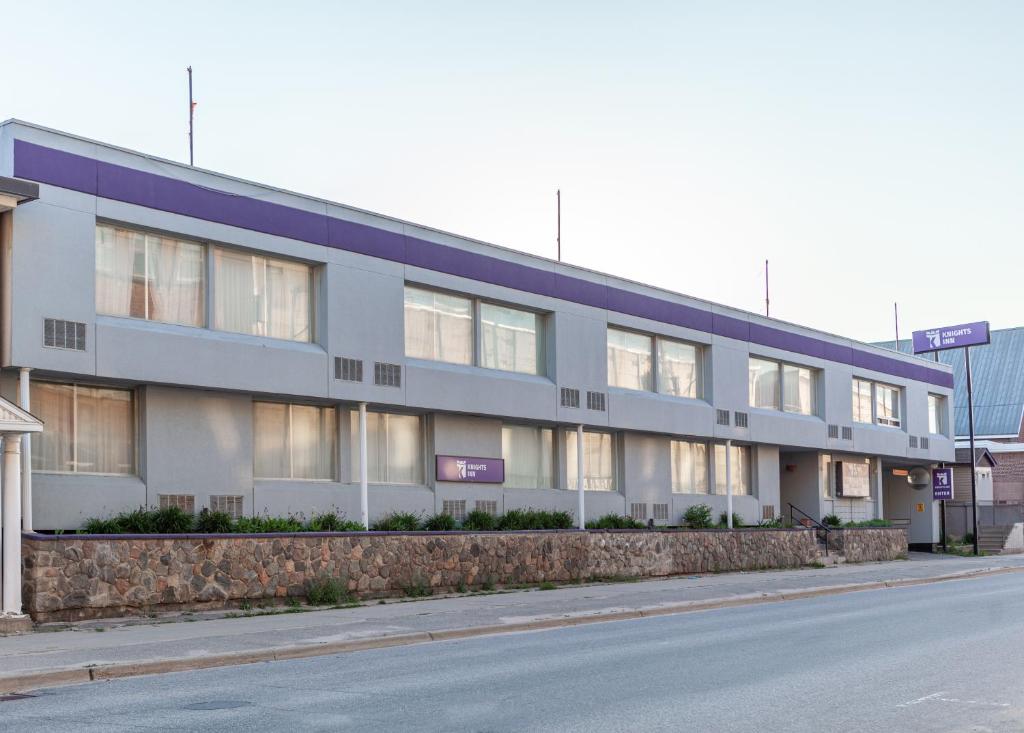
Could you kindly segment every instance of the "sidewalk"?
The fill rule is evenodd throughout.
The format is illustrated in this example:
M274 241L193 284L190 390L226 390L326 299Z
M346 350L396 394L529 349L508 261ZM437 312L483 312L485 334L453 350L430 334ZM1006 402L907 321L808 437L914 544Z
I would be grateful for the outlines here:
M912 554L912 560L810 569L696 576L638 582L569 586L545 592L536 589L405 601L299 613L269 613L226 617L224 612L175 616L141 622L121 620L92 621L26 635L0 638L0 693L100 679L336 653L391 645L437 641L486 634L537 629L764 602L779 602L828 593L885 588L987 572L1018 572L1024 570L1024 555L969 558Z

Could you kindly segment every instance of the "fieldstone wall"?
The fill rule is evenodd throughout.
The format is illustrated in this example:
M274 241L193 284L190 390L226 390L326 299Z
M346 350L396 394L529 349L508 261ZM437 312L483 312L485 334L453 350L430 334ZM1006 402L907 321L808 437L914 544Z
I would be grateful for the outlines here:
M838 552L844 555L847 562L860 562L894 560L908 557L908 538L906 529L898 527L877 527L875 528L833 528L828 534L829 550Z
M805 529L597 531L553 531L473 533L305 533L294 535L24 535L24 606L36 621L67 620L165 610L234 606L244 601L270 603L305 595L308 582L325 576L340 579L359 598L452 591L458 587L477 588L484 584L501 585L797 567L815 562L820 554L813 532ZM872 540L857 546L868 552L882 543Z

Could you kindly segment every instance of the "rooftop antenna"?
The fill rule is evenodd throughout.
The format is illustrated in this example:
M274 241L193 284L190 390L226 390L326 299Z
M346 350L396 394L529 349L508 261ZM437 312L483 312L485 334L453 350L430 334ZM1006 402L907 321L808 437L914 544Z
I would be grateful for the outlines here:
M561 262L561 241L560 234L561 218L560 211L561 213L560 198L560 189L556 190L557 210L557 228L556 232L557 252L557 260Z
M898 309L898 303L894 301L894 317L896 340L896 350L899 351L899 332Z
M192 66L187 67L188 78L189 100L189 165L194 166L194 111L196 104L193 99Z
M765 263L765 309L766 317L769 317L770 304L769 293L769 262L766 258Z

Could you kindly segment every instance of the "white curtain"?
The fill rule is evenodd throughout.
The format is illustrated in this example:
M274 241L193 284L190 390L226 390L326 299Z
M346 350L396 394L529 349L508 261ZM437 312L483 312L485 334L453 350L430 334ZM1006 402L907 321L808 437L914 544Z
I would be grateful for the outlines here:
M369 483L422 485L424 481L422 423L421 417L374 412L367 412L367 474ZM359 413L353 410L350 414L350 461L351 469L350 482L359 482L360 463L359 448Z
M221 330L298 341L310 341L312 337L311 301L312 271L308 265L216 248L214 256L214 327Z
M777 362L754 358L750 358L748 370L749 378L749 404L753 407L775 409L780 409L779 366Z
M304 405L291 405L291 478L298 479L332 480L335 475L335 409Z
M504 460L505 474L504 486L511 488L553 488L553 431L549 428L514 425L504 425L502 429L502 456Z
M485 367L530 374L538 374L538 316L530 312L485 303L480 305L482 353L481 365Z
M134 413L132 392L127 390L100 388L77 385L34 382L31 386L32 411L45 422L43 433L33 441L32 464L34 470L45 471L114 474L134 474Z
M135 296L134 273L137 254L144 259L145 245L145 234L102 225L96 227L96 311L103 315L145 317L144 291Z
M708 477L707 448L706 444L683 441L671 441L672 479L672 489L674 493L691 493L706 494L708 490Z
M32 380L31 385L31 396L32 413L41 419L44 424L42 433L32 438L32 470L39 471L69 472L74 470L73 455L74 415L74 389L72 385L46 383Z
M750 447L733 445L731 453L731 462L732 494L737 495L751 495L751 456ZM719 495L726 495L726 446L722 444L715 444L715 493Z
M205 321L204 306L204 269L203 246L194 243L148 235L147 240L147 259L149 270L147 279L149 311L148 318L155 321L203 327Z
M256 478L289 478L288 445L288 405L280 403L254 402L254 473Z
M584 432L584 490L614 491L616 487L614 468L615 464L613 436L609 433ZM566 431L566 440L567 488L572 490L577 488L577 436L575 431Z
M418 288L405 287L405 333L406 355L413 358L428 359L460 364L473 364L473 312L472 301L468 299Z
M265 267L266 276L265 297L266 308L265 317L266 324L265 329L266 335L276 338L307 342L311 340L311 271L307 265L281 260L267 259Z
M653 389L652 378L652 340L650 336L612 329L607 330L607 364L609 385L629 389L649 391Z
M814 372L808 368L798 367L790 365L783 365L783 387L784 409L789 412L808 415L815 414L815 405Z
M659 392L675 396L695 398L699 396L699 367L698 348L692 345L669 340L659 339L658 346L659 365L658 370Z

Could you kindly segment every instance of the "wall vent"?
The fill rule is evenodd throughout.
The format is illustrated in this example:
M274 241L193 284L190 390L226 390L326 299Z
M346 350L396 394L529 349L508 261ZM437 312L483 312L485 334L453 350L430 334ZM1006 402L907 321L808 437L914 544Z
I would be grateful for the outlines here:
M721 426L730 426L730 414L728 410L718 409L717 412L717 424Z
M652 505L653 509L653 519L656 521L668 521L669 505L666 503L655 503Z
M580 389L562 387L560 393L560 403L562 407L574 408L578 408L580 404Z
M195 497L192 495L178 494L159 494L159 508L163 509L175 507L190 515L195 513Z
M228 515L233 519L237 519L244 516L244 497L241 495L214 495L210 497L210 512L220 512Z
M484 512L492 516L497 516L497 500L475 500L475 510Z
M647 503L631 503L630 508L630 516L633 520L640 521L646 521L648 517Z
M86 350L86 323L49 318L44 318L43 346L47 347L82 351Z
M908 437L909 443L909 448L918 448L918 437L911 435Z
M602 411L606 411L606 397L605 393L601 392L587 391L587 409L591 410Z
M839 439L839 426L834 424L828 424L828 439Z
M775 507L774 505L765 504L762 508L762 520L773 520L776 518Z
M919 445L922 450L928 450L930 446L930 441L928 437L921 436L919 440Z
M748 413L744 412L736 411L733 413L734 417L734 423L735 427L742 428L748 428L748 422L749 420Z
M363 361L358 359L343 357L335 357L335 379L354 382L363 382Z
M374 383L380 386L397 387L401 387L401 366L397 364L375 362L374 369Z
M848 426L842 426L842 440L853 440L853 431L852 427Z
M461 499L455 500L447 499L442 501L442 513L450 516L458 522L462 522L465 518L466 514L466 499Z

